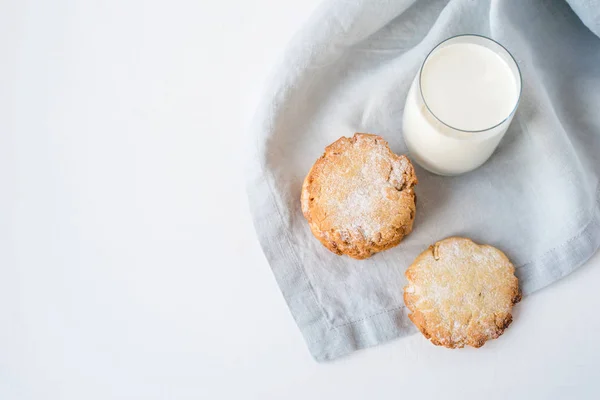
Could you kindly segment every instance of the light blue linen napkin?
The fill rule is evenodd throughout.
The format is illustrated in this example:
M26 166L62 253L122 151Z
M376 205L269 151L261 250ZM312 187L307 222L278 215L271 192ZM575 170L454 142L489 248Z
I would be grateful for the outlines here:
M583 264L600 247L600 37L600 4L596 1L497 0L493 1L450 0L414 1L326 0L289 46L269 85L250 131L253 153L248 167L248 193L257 234L283 294L315 360L328 360L416 332L409 319L403 302L404 270L420 252L436 241L455 234L502 248L514 262L524 295L549 285ZM303 178L328 143L358 131L382 135L396 153L407 153L402 136L402 115L407 90L426 54L439 42L451 36L466 33L486 35L505 45L518 61L523 77L523 93L518 112L495 154L481 168L459 177L439 177L417 167L417 214L413 232L399 246L362 261L336 256L324 248L312 235L301 213L299 199Z

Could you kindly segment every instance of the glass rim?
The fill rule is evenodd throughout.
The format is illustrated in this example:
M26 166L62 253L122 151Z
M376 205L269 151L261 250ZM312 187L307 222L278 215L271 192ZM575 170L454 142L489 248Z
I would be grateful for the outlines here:
M478 133L492 130L501 125L511 118L516 111L520 102L522 91L522 76L520 68L516 60L510 51L500 43L489 37L477 34L459 34L447 38L438 43L437 45L432 48L423 61L419 70L419 92L422 100L430 114L438 121L444 125L456 131L468 133ZM488 40L494 43L506 52L516 67L518 74L519 92L514 106L505 118L496 124L487 128L477 130L459 129L445 122L434 113L428 105L422 90L422 74L423 68L431 55L443 44L453 39L459 38L460 37L476 37Z

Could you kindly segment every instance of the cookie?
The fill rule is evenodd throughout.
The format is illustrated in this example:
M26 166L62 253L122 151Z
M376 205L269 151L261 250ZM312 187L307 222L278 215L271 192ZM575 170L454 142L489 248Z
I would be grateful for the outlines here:
M403 238L411 232L416 211L414 187L417 181L413 166L407 157L394 154L382 137L370 134L357 133L351 138L343 137L326 147L325 152L315 163L306 177L302 188L301 201L302 210L313 234L326 248L338 255L345 254L356 259L364 259L377 252L385 250L397 245Z
M503 252L489 245L479 245L467 238L451 237L436 243L418 256L405 272L408 283L404 290L404 302L412 313L408 316L426 338L430 339L433 344L452 348L468 346L480 347L488 340L498 338L512 321L511 309L521 298L517 279L514 274L515 268Z

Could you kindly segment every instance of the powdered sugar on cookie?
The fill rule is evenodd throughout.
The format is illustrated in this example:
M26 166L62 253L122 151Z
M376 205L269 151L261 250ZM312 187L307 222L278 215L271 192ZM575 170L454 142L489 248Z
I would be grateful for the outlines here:
M466 238L448 238L435 244L419 256L407 270L406 274L409 284L405 289L404 297L406 305L413 312L409 316L422 333L435 344L453 348L468 345L479 347L488 340L497 338L512 321L511 311L513 306L520 298L517 279L514 275L514 267L508 259L500 250L488 245L479 245Z
M357 134L352 138L342 138L326 148L326 152L315 164L305 181L302 198L302 210L310 223L314 234L329 248L336 253L345 253L358 258L362 258L382 249L391 247L412 229L415 210L413 187L417 182L412 165L406 157L395 155L381 137L367 134Z

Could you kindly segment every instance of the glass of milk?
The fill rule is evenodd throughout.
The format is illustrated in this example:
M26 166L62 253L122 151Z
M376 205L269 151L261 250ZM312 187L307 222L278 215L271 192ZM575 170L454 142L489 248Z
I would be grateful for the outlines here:
M507 129L515 113L520 98L522 82L519 67L510 53L500 44L486 37L475 35L461 35L447 39L436 46L425 59L409 91L404 111L403 122L404 139L412 159L424 168L439 175L458 175L472 170L480 166L491 156Z

